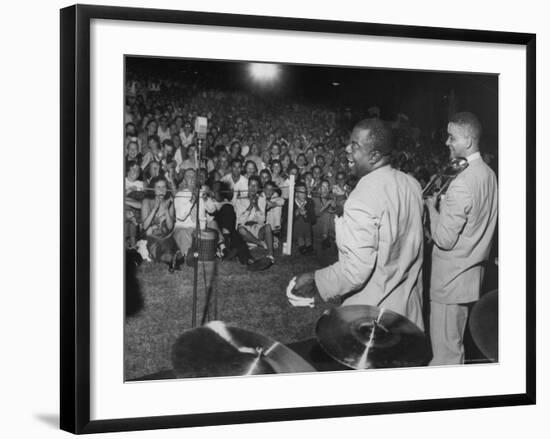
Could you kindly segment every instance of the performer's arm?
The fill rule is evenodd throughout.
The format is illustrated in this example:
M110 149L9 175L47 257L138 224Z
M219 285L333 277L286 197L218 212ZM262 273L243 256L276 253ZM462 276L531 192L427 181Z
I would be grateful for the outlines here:
M472 199L469 191L464 182L460 180L455 180L451 185L440 204L440 213L435 207L434 202L428 203L428 207L430 215L430 226L432 238L436 246L443 250L450 250L454 248L463 229L467 221L468 215L472 207Z
M320 295L325 301L358 289L366 283L374 270L377 257L379 234L379 222L377 218L366 210L365 206L350 198L346 204L342 219L336 223L336 229L339 258L337 262L330 266L315 272L315 283Z

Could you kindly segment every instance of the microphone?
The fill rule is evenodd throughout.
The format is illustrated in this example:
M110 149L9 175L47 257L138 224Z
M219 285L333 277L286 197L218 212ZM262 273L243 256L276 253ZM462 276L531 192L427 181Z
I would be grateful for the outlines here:
M207 132L208 120L206 117L202 117L198 116L195 120L195 132L197 136L198 139L202 140L206 139Z

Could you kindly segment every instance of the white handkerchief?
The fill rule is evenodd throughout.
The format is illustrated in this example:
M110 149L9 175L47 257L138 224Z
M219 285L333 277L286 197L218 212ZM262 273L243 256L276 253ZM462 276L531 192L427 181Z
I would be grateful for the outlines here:
M296 277L293 277L289 283L287 287L286 292L287 298L290 304L295 307L314 307L314 298L308 298L297 296L292 292L296 284Z

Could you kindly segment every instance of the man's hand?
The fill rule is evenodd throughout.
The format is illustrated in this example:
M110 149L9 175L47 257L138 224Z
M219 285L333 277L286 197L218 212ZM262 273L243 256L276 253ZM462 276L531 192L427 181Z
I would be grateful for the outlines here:
M311 298L315 297L317 289L315 285L314 272L310 272L308 273L304 273L297 276L295 285L292 291L293 294L300 297Z

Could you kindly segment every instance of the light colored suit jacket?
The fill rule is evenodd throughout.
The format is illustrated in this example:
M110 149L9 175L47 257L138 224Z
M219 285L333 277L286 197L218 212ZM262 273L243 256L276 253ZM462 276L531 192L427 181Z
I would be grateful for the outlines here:
M338 261L330 266L315 272L315 282L321 297L326 300L336 297L343 297L343 305L359 304L379 306L401 314L423 329L422 310L422 288L423 232L422 221L423 203L420 185L415 179L387 165L368 174L361 179L345 203L343 217L335 219L336 241L338 249Z
M440 213L431 211L430 225L434 246L432 256L431 289L431 300L446 304L457 304L473 302L479 299L484 270L483 264L488 258L497 221L497 181L494 173L476 153L473 158L469 156L469 166L453 180L440 204Z

